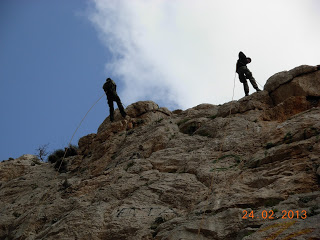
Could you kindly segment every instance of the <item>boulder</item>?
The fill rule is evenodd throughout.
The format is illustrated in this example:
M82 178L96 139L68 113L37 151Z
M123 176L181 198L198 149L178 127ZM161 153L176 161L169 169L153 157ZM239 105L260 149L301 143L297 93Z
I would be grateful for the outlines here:
M109 131L118 132L127 129L131 129L138 126L163 119L167 118L172 115L171 111L164 107L160 108L157 104L152 101L139 101L128 106L125 110L127 114L125 119L121 116L120 111L116 109L114 114L115 120L112 124L108 116L99 127L97 133L99 134L105 131Z
M271 92L273 91L282 85L286 83L291 81L294 78L301 75L310 73L316 71L317 71L317 66L313 66L303 65L301 66L300 66L290 70L291 71L283 71L275 74L268 79L264 87L264 90Z
M320 71L316 71L296 77L286 84L281 85L271 92L270 91L270 95L275 105L276 105L293 96L294 96L316 97L320 98Z

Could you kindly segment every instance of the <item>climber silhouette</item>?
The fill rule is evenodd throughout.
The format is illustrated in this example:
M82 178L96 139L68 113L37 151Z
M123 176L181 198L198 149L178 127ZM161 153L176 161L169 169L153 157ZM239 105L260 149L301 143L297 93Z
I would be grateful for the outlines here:
M257 92L260 91L261 91L258 87L256 82L251 72L247 67L246 65L251 62L251 58L247 58L245 54L244 53L240 51L239 54L239 59L237 60L236 69L237 74L238 72L240 82L243 83L244 87L244 91L246 96L248 96L249 92L249 87L246 79L249 79L252 85Z
M110 117L110 121L113 122L114 120L114 107L113 103L115 100L117 104L120 111L121 115L125 118L127 114L126 113L124 110L123 106L119 97L116 91L116 85L114 81L110 78L107 78L105 84L104 82L103 88L107 96L108 106L109 104Z

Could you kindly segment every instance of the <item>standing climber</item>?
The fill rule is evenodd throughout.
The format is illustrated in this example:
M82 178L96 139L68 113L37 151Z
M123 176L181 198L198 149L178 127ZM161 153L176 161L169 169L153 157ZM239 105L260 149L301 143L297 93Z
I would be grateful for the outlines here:
M116 89L116 85L114 81L112 79L108 78L107 77L105 84L104 82L103 88L107 96L108 103L110 111L110 121L113 122L114 120L114 107L113 103L115 100L117 104L120 111L121 115L125 118L127 114L126 113L124 110L123 106L119 97L117 94Z
M239 59L237 60L236 69L237 74L238 72L240 82L243 83L244 87L245 95L248 96L249 92L249 87L246 79L249 79L252 85L257 92L260 91L261 91L258 87L256 82L251 72L247 67L246 65L251 62L251 58L247 58L245 54L244 53L240 51L239 54Z

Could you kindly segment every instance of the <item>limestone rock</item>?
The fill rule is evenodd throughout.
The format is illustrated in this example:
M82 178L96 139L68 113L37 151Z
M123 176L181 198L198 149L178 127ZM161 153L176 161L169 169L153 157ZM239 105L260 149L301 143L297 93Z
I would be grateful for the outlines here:
M173 114L167 109L163 107L161 108L155 103L151 101L139 101L128 106L125 110L127 114L126 120L124 121L118 109L116 109L114 114L115 118L115 122L111 124L109 117L105 119L105 121L99 126L98 130L98 134L109 129L112 131L118 131L125 130L127 127L132 128L139 125L149 123L154 121L158 121L161 119L167 118ZM121 124L118 123L121 122Z
M270 95L276 105L282 102L286 99L292 96L316 97L320 99L320 71L316 71L306 75L301 75L298 77L296 77L290 82L288 84L279 86L278 88L270 93Z
M57 173L52 164L40 162L33 155L25 155L17 159L0 163L0 239L49 239L163 240L196 239L209 240L242 239L246 240L265 239L318 239L320 235L320 137L319 72L308 66L301 66L270 78L264 90L238 100L219 105L201 104L190 109L171 112L150 101L136 102L126 108L128 115L125 119L115 110L115 121L111 123L108 117L101 125L97 132L83 137L79 141L78 155L66 158L68 165L68 173Z
M264 91L260 91L262 92L257 92L252 94L252 95L243 98L238 101L233 101L222 105L219 109L217 113L217 116L221 117L225 117L229 115L229 114L244 113L251 110L260 110L267 109L271 106L273 105L271 98L269 96L268 92Z
M291 96L286 99L272 108L266 109L261 117L265 120L269 120L278 121L282 122L294 115L307 110L313 107L313 104L304 96ZM318 101L316 101L316 105L318 105Z
M313 66L303 65L298 67L297 67L289 71L283 71L275 74L268 79L264 87L264 90L271 92L273 91L282 85L290 81L294 78L301 75L310 73L316 71L317 71L317 66Z
M40 160L34 155L28 154L26 154L16 159L12 160L3 161L1 165L0 166L0 181L9 181L24 175L27 170L32 166L35 166L35 164L41 164Z

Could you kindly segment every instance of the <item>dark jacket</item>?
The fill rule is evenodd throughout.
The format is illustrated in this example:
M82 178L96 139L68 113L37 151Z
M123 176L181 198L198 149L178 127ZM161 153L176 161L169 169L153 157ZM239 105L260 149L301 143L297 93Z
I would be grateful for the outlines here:
M243 52L240 51L239 54L239 60L238 58L236 66L236 70L238 73L238 69L242 67L247 65L248 61L247 57L246 56Z
M111 79L109 79L104 83L103 88L109 100L110 97L110 99L116 96L117 96L116 90L116 86L115 82Z

